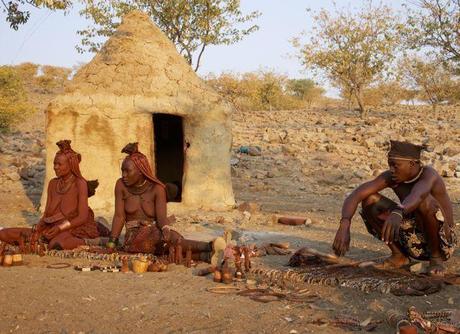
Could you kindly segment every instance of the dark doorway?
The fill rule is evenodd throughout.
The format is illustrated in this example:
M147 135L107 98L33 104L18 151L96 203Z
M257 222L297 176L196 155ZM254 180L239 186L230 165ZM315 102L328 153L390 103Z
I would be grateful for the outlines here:
M167 185L168 201L175 202L181 202L182 185L184 158L184 150L183 121L181 117L167 114L153 114L155 150L155 157L156 175L161 181Z

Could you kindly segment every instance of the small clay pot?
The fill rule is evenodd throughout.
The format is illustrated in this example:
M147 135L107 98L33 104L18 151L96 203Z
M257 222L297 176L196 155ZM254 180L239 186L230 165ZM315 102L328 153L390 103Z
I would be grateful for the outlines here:
M127 258L123 258L122 261L121 271L122 273L126 273L130 272L128 259Z
M407 325L399 328L399 333L402 334L418 334L417 327L416 327L412 325Z
M282 217L278 218L278 224L289 225L294 226L301 225L305 224L306 220L306 218L300 217Z
M168 269L168 265L164 263L160 263L159 266L159 271L162 272L166 272Z
M149 264L149 263L145 258L141 257L141 258L133 260L132 264L132 268L135 273L144 273L147 271Z
M223 274L222 277L222 282L226 284L231 284L233 282L233 278L231 274L229 273L227 274Z
M222 281L222 275L221 271L220 271L216 269L214 272L213 278L214 282L217 282L218 283Z
M147 271L150 272L159 272L160 270L160 264L157 262L153 262L149 264Z
M224 267L222 271L222 282L226 284L229 284L233 282L233 276L231 271L228 267Z
M12 265L14 266L18 266L23 264L23 259L22 254L16 254L12 255Z
M13 256L8 254L6 254L5 256L4 254L3 263L2 261L3 266L8 267L10 267L12 265L13 261Z

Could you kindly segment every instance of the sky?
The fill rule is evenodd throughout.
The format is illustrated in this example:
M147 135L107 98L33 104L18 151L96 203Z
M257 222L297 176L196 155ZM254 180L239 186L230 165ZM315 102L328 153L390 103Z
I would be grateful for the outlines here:
M244 14L257 9L263 14L254 21L261 27L258 31L248 36L242 41L236 44L228 46L211 46L205 52L199 74L204 75L212 72L217 74L226 71L241 72L256 71L262 69L269 69L296 78L311 77L311 74L304 70L295 55L296 51L289 41L304 31L309 31L312 26L311 13L306 12L309 7L313 12L322 8L333 9L333 0L241 0L241 6ZM78 15L78 10L75 8L65 15L61 12L52 12L46 9L32 10L29 22L17 31L12 30L6 22L4 13L0 13L0 65L12 65L25 62L70 67L84 63L89 62L94 55L89 53L79 54L75 48L80 39L76 32L86 27L89 22ZM352 9L366 2L356 0L336 0L337 6ZM399 10L404 0L384 0L383 2Z

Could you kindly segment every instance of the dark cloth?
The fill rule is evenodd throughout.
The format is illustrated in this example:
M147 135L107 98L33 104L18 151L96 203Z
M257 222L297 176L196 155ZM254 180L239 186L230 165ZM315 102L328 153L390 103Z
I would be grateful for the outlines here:
M420 157L423 146L413 144L408 142L403 142L390 140L390 150L388 153L388 158L399 158L415 160L420 160Z
M401 250L406 256L421 260L429 260L431 257L431 252L427 241L423 232L419 228L414 214L404 215L400 226L399 237L399 243ZM386 213L390 213L393 209L397 207L397 203L383 196L378 203L373 204L371 208L368 207L360 211L362 217L368 232L376 238L381 240L382 236L380 232L384 223L383 219L369 217L371 212L374 212L373 216L375 217L379 214ZM444 221L440 209L436 215L439 222L439 233L441 249L444 260L449 259L453 254L456 244L457 239L454 230L451 231L452 239L449 243L445 234ZM375 221L379 228L378 229L371 221Z

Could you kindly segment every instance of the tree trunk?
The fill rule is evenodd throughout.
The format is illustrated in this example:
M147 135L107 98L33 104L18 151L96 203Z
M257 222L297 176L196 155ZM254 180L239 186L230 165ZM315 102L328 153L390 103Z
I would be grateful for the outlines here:
M362 100L362 96L361 89L356 89L355 92L355 97L357 101L360 113L360 117L363 118L366 116L366 110L364 104Z

